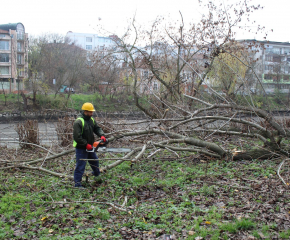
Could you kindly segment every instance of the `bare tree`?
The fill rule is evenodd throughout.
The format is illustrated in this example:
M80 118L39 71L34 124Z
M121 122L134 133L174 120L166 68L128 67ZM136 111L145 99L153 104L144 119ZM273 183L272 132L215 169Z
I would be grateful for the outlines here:
M49 90L53 90L56 96L59 91L65 85L71 88L77 86L78 81L81 81L84 75L86 59L86 51L72 43L63 37L56 34L51 34L49 35L45 35L33 40L29 50L30 56L29 60L30 62L30 80L33 79L41 86L45 93ZM52 82L54 78L56 81Z
M135 162L145 158L150 158L160 151L165 150L170 152L179 159L179 151L189 155L198 154L205 159L221 159L225 160L267 158L276 157L289 158L290 149L288 145L290 134L288 121L284 119L278 120L267 110L258 108L251 94L238 99L230 96L224 96L215 91L208 83L208 92L201 92L201 86L211 77L209 73L214 69L214 62L223 63L227 68L230 77L225 81L219 78L228 77L225 72L213 75L225 86L230 86L226 89L229 93L236 88L238 80L245 79L246 72L253 71L251 63L237 51L233 49L233 28L240 21L244 14L250 12L257 7L250 7L245 0L237 7L224 6L218 9L213 3L209 3L209 13L208 18L202 17L201 22L186 31L183 23L177 28L168 28L163 31L158 31L158 21L154 23L150 31L138 31L134 21L126 33L120 38L115 40L118 47L116 53L122 64L131 82L136 105L150 118L141 121L125 123L114 123L114 127L107 134L111 144L123 138L131 140L137 136L143 145L134 147L130 153L104 168L103 171L110 169L125 161ZM198 79L194 84L195 92L190 95L186 94L182 86L185 78L180 74L187 69L191 70ZM155 78L161 85L158 92L150 91L150 96L144 97L145 92L140 91L141 82L148 83ZM34 160L21 165L27 167L42 160ZM235 64L231 66L225 57L236 60ZM200 65L197 59L200 54L204 55ZM240 64L244 66L246 71L238 71ZM139 73L145 70L151 71L145 76ZM149 41L142 48L141 45L144 39ZM258 84L260 79L254 74ZM229 9L233 9L233 15L230 14ZM146 104L140 100L147 100ZM134 125L142 127L137 129Z
M199 23L190 25L185 25L181 13L181 20L178 27L171 23L167 27L162 24L162 19L157 19L152 25L151 30L140 30L141 28L136 26L135 19L122 37L116 40L117 48L123 55L123 62L130 68L130 72L132 79L132 85L136 106L146 113L150 118L161 118L168 107L164 102L168 101L176 105L178 102L182 101L182 94L187 88L193 97L200 93L200 87L206 85L215 60L217 59L221 62L221 54L227 52L228 56L237 55L232 46L233 37L234 35L233 28L240 22L242 17L247 15L256 6L248 6L246 2L241 2L236 6L232 6L233 10L231 13L228 5L223 8L218 7L211 2L208 5L209 12L208 17L204 15ZM150 94L154 99L150 102L150 109L140 102L140 87L143 75L137 70L141 68L149 72L149 77L146 78L148 84L154 80L158 81L160 91L156 94ZM243 65L246 70L249 63L245 66L242 62L241 56L234 57L239 67ZM231 83L228 88L232 88L237 85ZM237 76L240 73L232 73Z
M118 61L114 55L113 49L97 49L97 50L88 54L88 60L86 76L87 76L85 82L90 85L92 90L98 92L104 97L109 94L112 98L114 92L115 86L119 84L118 79L119 81L119 72Z

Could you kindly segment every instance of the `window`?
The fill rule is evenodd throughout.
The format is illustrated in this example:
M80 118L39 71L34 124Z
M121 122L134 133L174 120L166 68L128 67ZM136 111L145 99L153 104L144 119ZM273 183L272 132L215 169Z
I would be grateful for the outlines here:
M284 84L286 85L280 85L280 88L283 89L289 89L289 84Z
M273 58L273 62L281 62L281 56L274 56Z
M290 49L288 48L284 48L284 54L289 55L290 53Z
M272 51L273 53L277 54L281 54L281 49L276 47L274 47Z
M271 65L265 65L265 70L267 70L272 71L273 70L273 66Z
M268 46L267 48L266 46L266 51L265 49L266 53L273 53L273 47Z
M0 41L0 50L9 50L9 41Z
M17 42L17 51L20 51L18 52L22 51L22 46L21 42Z
M264 77L265 80L272 80L272 75L268 74L265 74Z
M273 56L266 56L265 59L265 61L273 61Z
M86 50L92 50L92 45L86 45Z
M284 83L285 82L289 82L289 75L284 75L283 78Z
M16 29L17 33L21 32L25 32L24 26L20 23L18 23Z
M9 75L9 67L7 66L8 67L4 66L0 66L0 75Z
M9 54L4 53L0 53L0 62L9 62Z
M20 32L21 33L17 33L17 40L24 40L24 33Z
M21 54L17 54L17 64L22 64L22 55Z
M4 34L0 34L0 38L5 38L7 36Z
M144 71L144 78L148 78L148 71Z
M17 71L18 76L24 77L23 76L25 75L25 71L22 69L18 68Z
M92 42L92 37L86 37L86 42Z
M158 85L156 84L158 83L154 83L153 89L156 90L157 90Z

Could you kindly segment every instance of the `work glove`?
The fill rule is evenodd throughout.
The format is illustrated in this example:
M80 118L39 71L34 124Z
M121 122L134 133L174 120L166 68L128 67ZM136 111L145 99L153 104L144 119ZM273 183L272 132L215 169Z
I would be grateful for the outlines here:
M104 143L108 141L106 139L105 136L101 136L101 141L102 139Z
M88 144L87 143L86 148L89 152L90 151L93 149L92 145Z

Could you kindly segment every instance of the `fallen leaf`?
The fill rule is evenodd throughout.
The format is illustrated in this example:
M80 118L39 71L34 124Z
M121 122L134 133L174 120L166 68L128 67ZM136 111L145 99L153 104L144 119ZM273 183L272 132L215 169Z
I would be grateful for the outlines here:
M47 219L47 217L43 217L42 219L41 217L41 221L46 221Z
M52 233L54 230L53 229L49 229L49 233Z
M25 234L25 233L20 230L16 230L16 232L15 230L13 234L15 235L13 236L21 236Z
M264 233L258 232L258 235L263 239L267 238L262 234Z
M248 236L248 240L255 240L256 238L254 236L250 235Z
M199 236L194 239L196 240L202 240L204 238Z
M212 223L209 221L207 221L204 223L210 225Z
M193 231L189 231L188 234L189 235L191 236L195 234L195 232Z

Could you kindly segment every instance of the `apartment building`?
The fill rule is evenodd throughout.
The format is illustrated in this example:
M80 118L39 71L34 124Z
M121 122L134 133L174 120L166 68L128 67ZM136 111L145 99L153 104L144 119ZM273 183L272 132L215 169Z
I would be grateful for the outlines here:
M255 70L267 93L274 93L278 89L282 92L290 92L290 43L288 42L261 41L251 39L249 40L242 40L239 42L244 42L248 47L249 51L254 54L253 59L257 60L253 65Z
M23 79L27 78L28 66L28 56L27 52L28 44L28 35L25 31L24 25L21 23L9 23L7 24L0 24L0 90L11 93L12 92L16 92L23 89Z
M77 33L70 31L66 33L66 38L70 39L73 43L88 51L104 50L114 46L115 43L111 37L106 37L98 36L97 34L87 33Z

